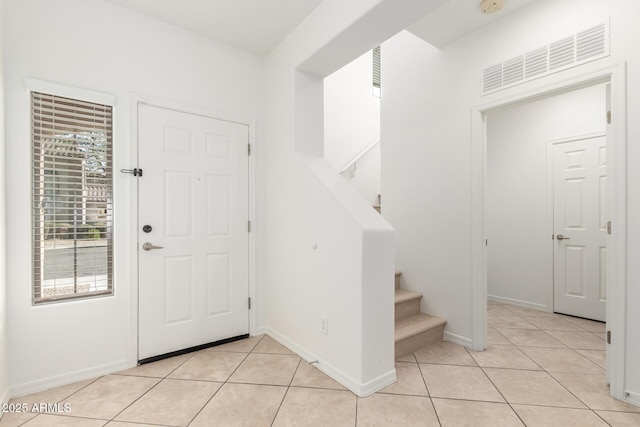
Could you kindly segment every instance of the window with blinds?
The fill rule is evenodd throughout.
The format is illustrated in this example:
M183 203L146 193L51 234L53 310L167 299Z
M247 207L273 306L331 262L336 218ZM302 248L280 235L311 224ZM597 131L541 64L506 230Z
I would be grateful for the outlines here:
M372 77L373 85L373 95L379 98L381 97L381 77L380 46L376 46L372 51L373 55Z
M43 93L32 92L32 113L33 185L32 189L33 211L33 303L42 303L113 294L112 272L113 228L112 201L112 107Z

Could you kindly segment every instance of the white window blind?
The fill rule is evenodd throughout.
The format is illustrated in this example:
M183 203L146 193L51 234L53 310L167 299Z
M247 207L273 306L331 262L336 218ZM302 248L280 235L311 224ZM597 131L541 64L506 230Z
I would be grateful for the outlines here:
M32 191L33 211L33 303L40 303L113 294L112 270L113 234L112 197L112 107L43 93L32 92L32 115L33 183Z
M373 95L380 98L381 92L381 73L380 50L380 46L378 46L373 49L373 65L372 69L373 91Z

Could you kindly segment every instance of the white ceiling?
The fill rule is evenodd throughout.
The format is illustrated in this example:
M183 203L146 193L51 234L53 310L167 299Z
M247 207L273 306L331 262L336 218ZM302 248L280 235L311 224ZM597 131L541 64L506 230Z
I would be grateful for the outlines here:
M265 56L323 0L106 0L124 7L244 50ZM505 0L504 10L492 15L483 15L480 11L481 0L450 0L407 29L436 47L441 47L535 0Z
M483 15L480 10L481 0L450 0L409 27L408 30L429 43L439 48L469 33L489 24L522 7L535 0L506 0L503 9L493 14Z
M247 51L263 56L267 54L305 17L323 0L107 0L111 2L166 22Z

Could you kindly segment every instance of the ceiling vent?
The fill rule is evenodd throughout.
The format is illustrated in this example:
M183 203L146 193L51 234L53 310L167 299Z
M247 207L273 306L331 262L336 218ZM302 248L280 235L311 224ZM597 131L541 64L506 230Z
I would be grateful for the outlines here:
M548 45L528 52L516 57L483 69L482 74L482 95L487 94L523 83L533 79L548 75L592 61L609 56L609 28L608 23L603 23L565 38L556 41Z

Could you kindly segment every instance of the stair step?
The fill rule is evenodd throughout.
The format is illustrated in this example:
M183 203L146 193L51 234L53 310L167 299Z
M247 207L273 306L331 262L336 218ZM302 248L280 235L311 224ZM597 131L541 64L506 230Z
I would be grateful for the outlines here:
M418 299L418 300L422 298L422 294L418 292L404 289L398 287L395 291L395 303L397 304L412 300Z
M419 313L420 311L420 303L422 298L422 294L418 292L397 288L395 290L395 320L398 321Z
M396 321L395 330L395 355L396 359L405 355L412 353L425 346L439 342L443 339L444 328L446 324L446 320L435 316L431 316L423 313L418 313L404 319Z
M395 332L395 341L397 342L417 334L431 329L435 327L446 325L446 320L435 316L428 315L424 313L419 313L397 322L396 321Z

